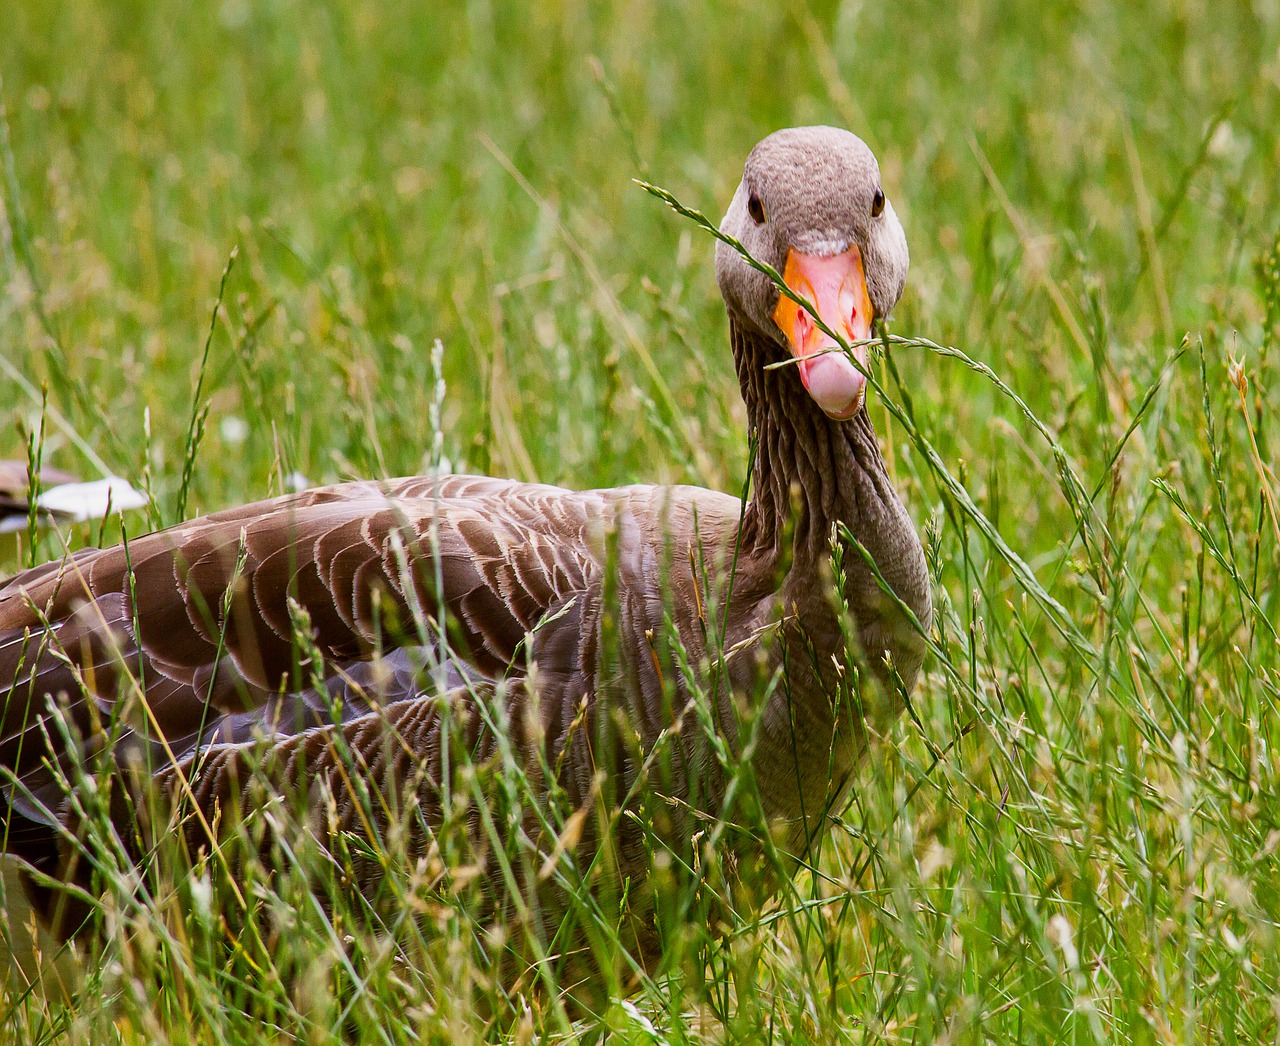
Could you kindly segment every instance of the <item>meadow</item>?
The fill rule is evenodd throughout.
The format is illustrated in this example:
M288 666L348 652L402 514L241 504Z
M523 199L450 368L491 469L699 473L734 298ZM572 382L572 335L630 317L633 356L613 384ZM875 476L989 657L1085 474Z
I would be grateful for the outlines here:
M0 998L0 1042L565 1041L597 1034L616 1042L1249 1043L1280 1040L1280 490L1271 450L1280 430L1280 164L1280 5L1251 2L895 3L443 0L435 4L0 0L0 458L21 458L34 437L46 462L89 477L114 472L153 495L151 509L125 518L131 533L306 485L447 468L582 487L670 481L741 491L749 448L707 233L634 184L645 179L718 221L752 144L778 126L832 122L857 132L875 149L913 256L869 405L897 487L925 540L934 589L933 650L908 712L878 736L813 872L720 935L702 930L680 960L588 1021L537 996L510 998L475 958L468 921L445 905L391 946L307 905L297 883L259 884L263 907L297 912L291 932L260 951L229 945L218 893L173 883L149 913L128 908L126 875L107 892L104 955L71 1001L9 987ZM62 536L0 544L0 576L60 554ZM111 522L65 532L73 545L116 539Z

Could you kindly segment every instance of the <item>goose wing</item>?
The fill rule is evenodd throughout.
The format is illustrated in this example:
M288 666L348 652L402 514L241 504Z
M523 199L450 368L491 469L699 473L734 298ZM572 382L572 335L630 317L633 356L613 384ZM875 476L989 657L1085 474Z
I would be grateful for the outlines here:
M104 747L153 749L170 765L211 744L298 733L421 696L425 690L520 676L533 656L543 659L562 693L590 689L602 545L599 522L607 507L604 494L470 477L342 484L229 510L107 549L90 549L17 576L0 587L0 761L10 808L32 822L54 826L63 792L58 774ZM20 834L19 818L9 818L10 849Z

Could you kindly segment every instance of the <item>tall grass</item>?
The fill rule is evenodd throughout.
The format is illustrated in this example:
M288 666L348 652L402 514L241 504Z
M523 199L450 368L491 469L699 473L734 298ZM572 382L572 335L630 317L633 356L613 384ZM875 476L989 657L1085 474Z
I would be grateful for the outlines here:
M1278 485L1272 469L1280 308L1280 13L1267 4L924 4L461 3L407 10L377 4L28 2L6 7L0 45L4 195L0 224L0 409L11 458L38 432L45 463L89 473L104 465L153 492L152 515L125 520L130 532L311 483L450 467L583 486L670 480L740 491L748 452L706 234L632 185L641 176L713 216L728 199L749 145L776 126L819 121L849 125L874 147L913 251L912 276L876 367L871 408L893 476L925 539L937 607L925 675L904 716L874 735L856 787L813 865L764 909L732 905L722 929L707 930L712 896L691 899L666 972L634 990L615 916L578 891L614 1000L601 1017L617 1041L1257 1042L1280 1036L1280 763L1276 762ZM424 866L388 861L386 890L405 915L378 932L315 855L298 857L316 875L236 880L243 907L214 867L136 881L123 863L102 877L104 954L73 1001L11 989L0 1007L1 1037L18 1041L495 1040L567 1039L590 1030L548 990L505 996L486 959L494 947L458 839ZM530 812L501 774L467 783L498 819ZM61 554L61 534L0 549L3 570ZM118 527L95 525L68 536L72 544L116 540ZM440 339L447 395L438 405L430 345ZM564 833L570 812L550 810L547 832Z

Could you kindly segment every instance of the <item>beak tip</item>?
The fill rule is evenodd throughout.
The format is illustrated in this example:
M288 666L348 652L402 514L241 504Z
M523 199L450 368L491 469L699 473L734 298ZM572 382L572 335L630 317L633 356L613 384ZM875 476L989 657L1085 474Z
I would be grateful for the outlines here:
M855 415L861 407L865 392L865 378L843 354L833 352L803 360L800 366L800 375L805 388L810 396L829 418L840 421L847 420Z
M864 394L860 392L846 410L837 412L830 411L826 411L828 417L832 420L841 422L851 420L862 408L865 398Z

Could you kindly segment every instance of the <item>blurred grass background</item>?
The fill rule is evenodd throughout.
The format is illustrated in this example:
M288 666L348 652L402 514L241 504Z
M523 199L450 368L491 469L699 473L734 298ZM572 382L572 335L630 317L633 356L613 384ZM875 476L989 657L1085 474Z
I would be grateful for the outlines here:
M870 405L904 499L930 543L940 648L906 718L874 744L862 787L825 856L831 880L801 886L815 914L753 928L749 993L732 963L651 987L616 1019L618 1041L1260 1042L1280 1037L1280 755L1277 744L1277 484L1270 449L1280 401L1280 8L1270 2L895 3L443 2L438 4L0 0L4 175L0 238L0 457L22 457L47 383L46 461L93 477L93 456L156 496L150 524L176 522L190 419L209 402L185 514L269 496L295 483L418 472L430 457L431 343L444 344L443 454L455 468L581 486L662 480L740 490L747 446L707 238L631 183L642 176L718 218L753 143L778 126L826 121L850 127L875 149L914 258L892 331L958 347L996 372L1046 426L1049 441L988 378L924 347L895 348L889 395L913 406L917 440ZM183 1026L182 1014L124 990L61 1007L13 994L1 1013L15 1038L107 1033L121 1041L214 1041L232 1032ZM1083 642L1069 642L920 451L926 439L1011 548L1067 610ZM407 1005L382 1028L388 1040L525 1033ZM57 537L1 548L0 571L57 554ZM237 247L198 400L197 374L219 280ZM1072 472L1093 500L1073 497Z

